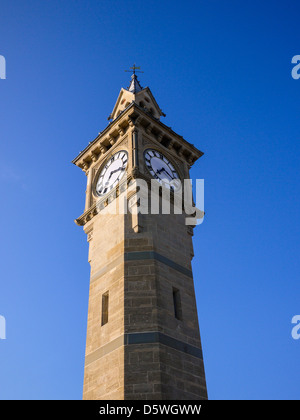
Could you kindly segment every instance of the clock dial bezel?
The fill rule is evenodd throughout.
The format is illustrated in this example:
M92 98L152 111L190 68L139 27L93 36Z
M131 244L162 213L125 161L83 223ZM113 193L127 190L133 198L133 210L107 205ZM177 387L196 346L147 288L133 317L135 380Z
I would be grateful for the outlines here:
M128 165L128 159L129 155L127 151L123 149L113 153L101 166L98 171L95 177L95 181L93 191L94 195L98 198L101 198L110 193L113 189L117 187L124 176L126 172ZM102 177L103 178L102 182L105 181L106 185L102 185L101 191L100 193L98 185ZM118 174L118 176L113 176L114 174ZM117 167L122 163L122 166ZM122 161L118 163L118 161Z
M180 185L177 189L175 185L170 185L171 182L176 180L181 181L178 170L171 160L163 153L157 149L150 148L145 149L143 154L144 158L144 162L147 169L151 176L155 179L162 185L174 191L180 190ZM153 159L160 160L163 164L160 169L156 169L152 167L157 165L151 165L151 160ZM150 153L153 153L152 157ZM148 158L150 154L150 159Z

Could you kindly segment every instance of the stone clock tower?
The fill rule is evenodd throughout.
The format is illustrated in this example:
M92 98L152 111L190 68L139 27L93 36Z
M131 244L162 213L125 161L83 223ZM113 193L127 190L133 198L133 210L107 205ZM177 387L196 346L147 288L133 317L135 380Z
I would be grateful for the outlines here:
M165 186L173 180L188 179L190 166L203 154L159 120L164 115L148 87L142 88L137 78L134 68L129 89L122 89L109 119L110 123L73 161L87 176L85 211L75 222L83 227L89 243L90 282L84 378L83 399L104 400L170 400L207 399L207 394L191 263L193 256L193 227L186 225L186 214L164 214L160 211L146 213L124 209L127 199L121 203L120 197L133 180L141 179L149 186L154 179ZM134 201L137 191L131 188L127 198L134 203L138 210L139 200ZM115 203L118 211L105 211ZM171 201L175 189L169 186Z

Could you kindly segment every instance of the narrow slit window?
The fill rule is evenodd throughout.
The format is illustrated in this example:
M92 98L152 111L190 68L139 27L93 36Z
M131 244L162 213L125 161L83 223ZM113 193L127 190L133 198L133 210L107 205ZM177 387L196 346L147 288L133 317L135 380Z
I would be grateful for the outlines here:
M108 323L108 317L109 299L109 292L107 292L102 295L102 311L101 324L102 326Z
M173 296L174 314L176 319L181 320L182 320L182 312L181 303L180 292L178 289L174 288L173 289Z

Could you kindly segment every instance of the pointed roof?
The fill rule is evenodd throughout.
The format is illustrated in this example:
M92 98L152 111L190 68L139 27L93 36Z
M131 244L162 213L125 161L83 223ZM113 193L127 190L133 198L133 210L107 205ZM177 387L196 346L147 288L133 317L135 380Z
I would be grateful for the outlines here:
M143 90L143 89L140 84L135 73L131 76L131 82L127 90L130 92L135 93L139 92L139 91Z
M134 71L131 77L131 81L129 86L127 89L121 88L119 95L112 112L107 119L114 120L122 112L133 102L140 106L154 117L158 119L162 116L165 116L156 101L151 91L148 87L143 88L140 83Z

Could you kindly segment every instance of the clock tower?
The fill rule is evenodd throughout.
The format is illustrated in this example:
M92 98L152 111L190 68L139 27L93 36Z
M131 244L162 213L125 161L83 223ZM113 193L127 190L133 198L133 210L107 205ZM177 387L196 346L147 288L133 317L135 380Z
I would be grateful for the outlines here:
M104 400L194 400L207 399L206 385L191 262L194 254L192 245L193 227L188 223L185 211L175 211L174 199L178 185L185 179L189 179L189 169L203 153L159 120L165 116L148 87L142 88L136 76L134 67L129 87L120 91L117 101L109 117L110 123L73 161L87 175L87 183L84 213L76 219L77 225L83 226L89 245L90 283L84 375L83 399ZM151 188L156 183L162 201L163 191L169 191L171 211L162 211L162 203L155 209L150 206ZM150 189L142 197L140 193L141 188L134 188L141 183ZM143 197L148 205L140 205Z

